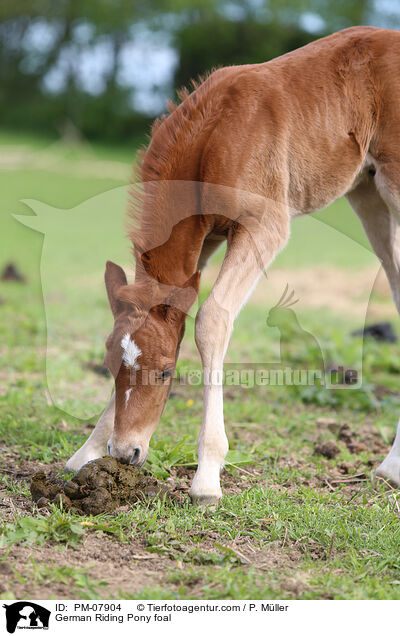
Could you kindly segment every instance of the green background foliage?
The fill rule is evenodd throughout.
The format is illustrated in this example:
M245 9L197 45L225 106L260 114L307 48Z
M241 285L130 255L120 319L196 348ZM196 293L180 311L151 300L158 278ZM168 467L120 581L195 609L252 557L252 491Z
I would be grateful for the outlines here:
M41 130L52 135L80 136L88 139L125 140L148 130L151 116L162 110L166 98L174 98L175 90L211 68L227 65L264 62L335 30L358 24L385 24L394 27L400 23L398 15L380 14L373 0L326 2L319 0L309 0L288 3L281 0L204 0L197 2L186 0L153 0L146 2L127 0L65 0L61 2L23 0L17 3L6 0L0 6L0 120L3 125ZM140 93L142 80L134 77L137 51L142 47L141 70L153 74L162 60L162 42L168 42L168 52L175 57L164 77L155 80L151 90L160 97L156 106L137 105L134 98ZM90 58L93 66L102 65L101 80L93 91L81 76L82 64ZM160 52L161 58L152 61L146 54L146 47Z

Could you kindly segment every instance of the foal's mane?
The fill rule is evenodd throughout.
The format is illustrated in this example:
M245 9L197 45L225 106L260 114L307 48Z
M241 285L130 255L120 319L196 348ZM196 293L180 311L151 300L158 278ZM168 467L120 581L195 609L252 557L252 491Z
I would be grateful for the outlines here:
M128 219L130 220L129 229L129 236L133 244L136 258L150 247L162 243L157 243L157 236L162 237L168 236L175 221L170 216L171 210L167 211L163 206L151 205L151 199L155 200L156 182L188 180L193 181L199 180L199 175L195 172L187 177L187 165L192 156L195 144L199 142L199 136L212 129L221 114L220 104L223 97L222 91L213 90L228 73L230 68L211 72L207 75L191 82L193 91L184 88L178 91L178 103L167 102L167 113L156 119L152 127L149 145L139 151L134 167L134 177L129 193Z

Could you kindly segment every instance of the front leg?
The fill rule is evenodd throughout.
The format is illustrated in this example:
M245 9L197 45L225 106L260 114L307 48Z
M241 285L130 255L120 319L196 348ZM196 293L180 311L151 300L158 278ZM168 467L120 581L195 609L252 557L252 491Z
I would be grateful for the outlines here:
M90 436L80 449L69 459L66 465L66 469L72 472L76 472L85 464L89 461L104 457L107 453L107 442L114 428L115 406L115 393L113 393L108 405L98 421Z
M223 392L222 383L218 383L216 378L208 378L210 369L204 369L204 404L202 425L198 441L198 467L189 492L192 501L207 505L217 503L222 496L222 492L220 484L220 472L223 467L225 457L229 447L227 438L225 433L223 411Z
M202 425L198 442L198 467L189 493L193 501L206 504L215 503L221 498L220 474L228 448L228 441L224 430L222 377L223 373L223 361L232 331L234 319L260 277L263 265L267 265L288 239L288 224L285 218L280 225L275 225L275 229L279 227L279 235L264 231L262 227L257 226L257 234L241 227L231 238L221 270L210 295L203 304L197 315L195 335L203 366L204 380L204 405Z

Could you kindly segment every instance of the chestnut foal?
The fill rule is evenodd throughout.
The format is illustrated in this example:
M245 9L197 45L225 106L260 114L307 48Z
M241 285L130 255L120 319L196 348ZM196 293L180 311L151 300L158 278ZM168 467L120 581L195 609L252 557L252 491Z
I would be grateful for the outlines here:
M190 490L191 498L207 504L221 498L220 473L228 447L223 418L223 394L220 376L235 317L259 278L261 272L287 243L291 218L323 208L344 194L361 220L375 253L383 263L396 305L400 311L400 245L397 240L400 217L400 32L369 27L352 27L264 64L231 67L215 71L190 94L184 92L181 103L153 126L151 142L140 165L143 193L133 215L137 222L131 234L136 258L136 283L129 286L122 268L108 261L104 278L115 324L107 343L106 361L115 378L115 393L89 439L66 464L71 471L106 453L139 466L146 460L150 439L158 423L169 392L187 312L197 296L200 271L223 240L227 240L227 253L212 291L197 313L195 335L205 374L203 419L198 444L198 468ZM395 445L376 473L400 486L400 434L398 430ZM147 369L153 370L155 382L144 381Z

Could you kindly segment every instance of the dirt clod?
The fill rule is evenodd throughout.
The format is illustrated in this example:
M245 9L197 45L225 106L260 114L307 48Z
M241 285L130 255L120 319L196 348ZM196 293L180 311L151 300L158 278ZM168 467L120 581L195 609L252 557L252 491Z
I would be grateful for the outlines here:
M354 432L350 428L347 424L344 424L340 427L338 435L338 439L344 443L349 451L353 454L358 454L367 451L368 449L367 445L363 442L358 440Z
M63 480L59 479L54 471L47 474L43 471L39 471L33 475L30 487L32 498L36 502L42 498L52 500L63 488Z
M336 418L328 417L320 417L316 419L316 424L320 427L326 428L332 433L333 433L336 437L342 425L338 422Z
M12 574L13 572L13 570L9 563L7 561L4 561L0 562L0 574L4 576L8 576Z
M37 507L40 508L46 508L50 502L46 497L40 497L36 502Z
M345 461L343 461L338 464L338 467L341 473L346 474L351 474L353 471L354 473L355 468L352 463Z
M338 455L340 451L337 445L334 440L329 440L329 441L316 444L314 451L315 454L318 454L328 458L328 459L332 459Z
M356 331L354 331L350 334L353 336L358 336L362 337L366 336L374 339L379 342L388 342L393 343L397 342L397 337L395 333L392 325L388 322L380 322L368 326Z
M354 435L354 434L351 430L348 424L343 424L340 428L338 432L338 439L343 442L347 445L353 441Z
M58 493L57 493L52 501L54 503L61 506L65 509L69 509L71 505L71 502L69 498L62 492Z
M150 475L134 467L119 463L115 458L105 457L85 464L69 481L61 480L53 470L48 473L41 471L32 476L30 488L32 497L39 507L46 507L50 502L61 506L66 510L70 509L81 514L96 515L107 512L111 512L122 505L133 503L146 497L152 497L165 494L172 496L170 490Z
M8 263L4 268L1 274L1 281L8 281L25 282L25 278L18 269L14 263Z

